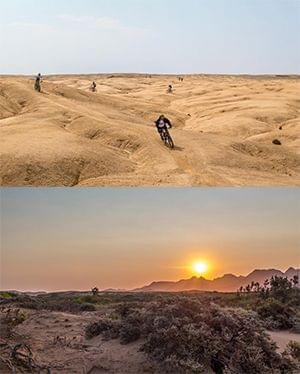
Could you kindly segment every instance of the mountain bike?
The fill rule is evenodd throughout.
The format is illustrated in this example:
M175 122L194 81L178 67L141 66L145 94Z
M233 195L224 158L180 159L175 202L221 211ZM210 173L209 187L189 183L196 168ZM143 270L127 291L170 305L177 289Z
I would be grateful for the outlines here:
M41 92L41 82L37 81L36 80L34 87L34 88L37 92Z
M166 146L170 148L170 149L174 149L175 146L172 138L167 128L164 128L161 133L161 136L162 140Z

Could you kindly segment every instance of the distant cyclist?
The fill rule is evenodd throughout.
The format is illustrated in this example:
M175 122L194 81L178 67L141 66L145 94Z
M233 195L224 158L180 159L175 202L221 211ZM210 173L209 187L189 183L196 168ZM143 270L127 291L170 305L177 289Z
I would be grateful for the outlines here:
M92 92L96 92L97 85L95 81L93 81L91 86L91 90Z
M36 91L41 92L41 88L42 78L41 73L37 73L39 74L37 75L35 81L35 85L34 87Z
M173 86L171 85L168 86L168 91L166 92L170 93L173 93Z
M160 135L162 140L164 140L163 135L163 133L165 130L168 131L168 128L172 129L172 125L170 121L170 120L163 115L162 115L155 121L156 127Z

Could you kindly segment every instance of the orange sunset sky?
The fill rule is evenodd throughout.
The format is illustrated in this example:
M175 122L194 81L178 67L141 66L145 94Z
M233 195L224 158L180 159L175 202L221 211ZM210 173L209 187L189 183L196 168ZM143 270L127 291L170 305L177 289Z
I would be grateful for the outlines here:
M210 279L228 273L245 275L256 268L277 268L282 270L299 265L300 231L300 207L299 190L295 189L210 189L101 189L70 190L56 189L1 189L1 289L16 289L21 291L86 290L95 285L102 289L113 287L130 289L144 285L156 280L176 280L201 274Z

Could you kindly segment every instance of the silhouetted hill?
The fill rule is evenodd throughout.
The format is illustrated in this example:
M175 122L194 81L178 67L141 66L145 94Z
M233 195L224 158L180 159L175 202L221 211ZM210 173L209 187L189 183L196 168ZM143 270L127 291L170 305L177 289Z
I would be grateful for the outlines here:
M149 285L135 290L133 291L152 292L175 292L196 290L207 291L232 292L235 291L242 286L245 286L252 282L258 282L262 285L265 280L277 275L278 276L291 278L295 275L300 276L300 269L296 269L291 267L285 272L274 269L256 269L246 276L238 276L231 274L227 274L213 280L208 280L202 277L193 277L189 279L183 279L176 282L168 281L161 281L153 282Z

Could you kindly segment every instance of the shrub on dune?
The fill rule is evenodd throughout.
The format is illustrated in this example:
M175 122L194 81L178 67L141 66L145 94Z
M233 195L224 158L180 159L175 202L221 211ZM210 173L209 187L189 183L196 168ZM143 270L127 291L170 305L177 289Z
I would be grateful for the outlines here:
M113 336L121 338L121 342L125 344L143 338L141 350L169 371L179 373L206 373L210 371L217 373L241 373L248 374L262 373L291 372L294 366L293 361L290 356L278 354L276 350L276 345L265 332L256 313L239 309L223 308L214 304L203 305L200 301L183 297L165 301L161 301L144 304L131 308L127 306L126 310L119 307L115 313L122 311L117 322L101 321L100 328L94 329L96 334L107 334L108 330L112 330ZM87 333L97 325L87 327Z
M288 305L283 303L278 300L270 298L258 305L257 310L258 315L265 320L270 320L271 327L281 329L288 329L292 328L295 324L296 313L294 309Z
M98 321L93 323L90 323L86 328L85 333L87 338L90 339L96 336L102 335L107 339L114 339L119 337L120 327L121 327L119 322L108 318L107 319L103 318Z

